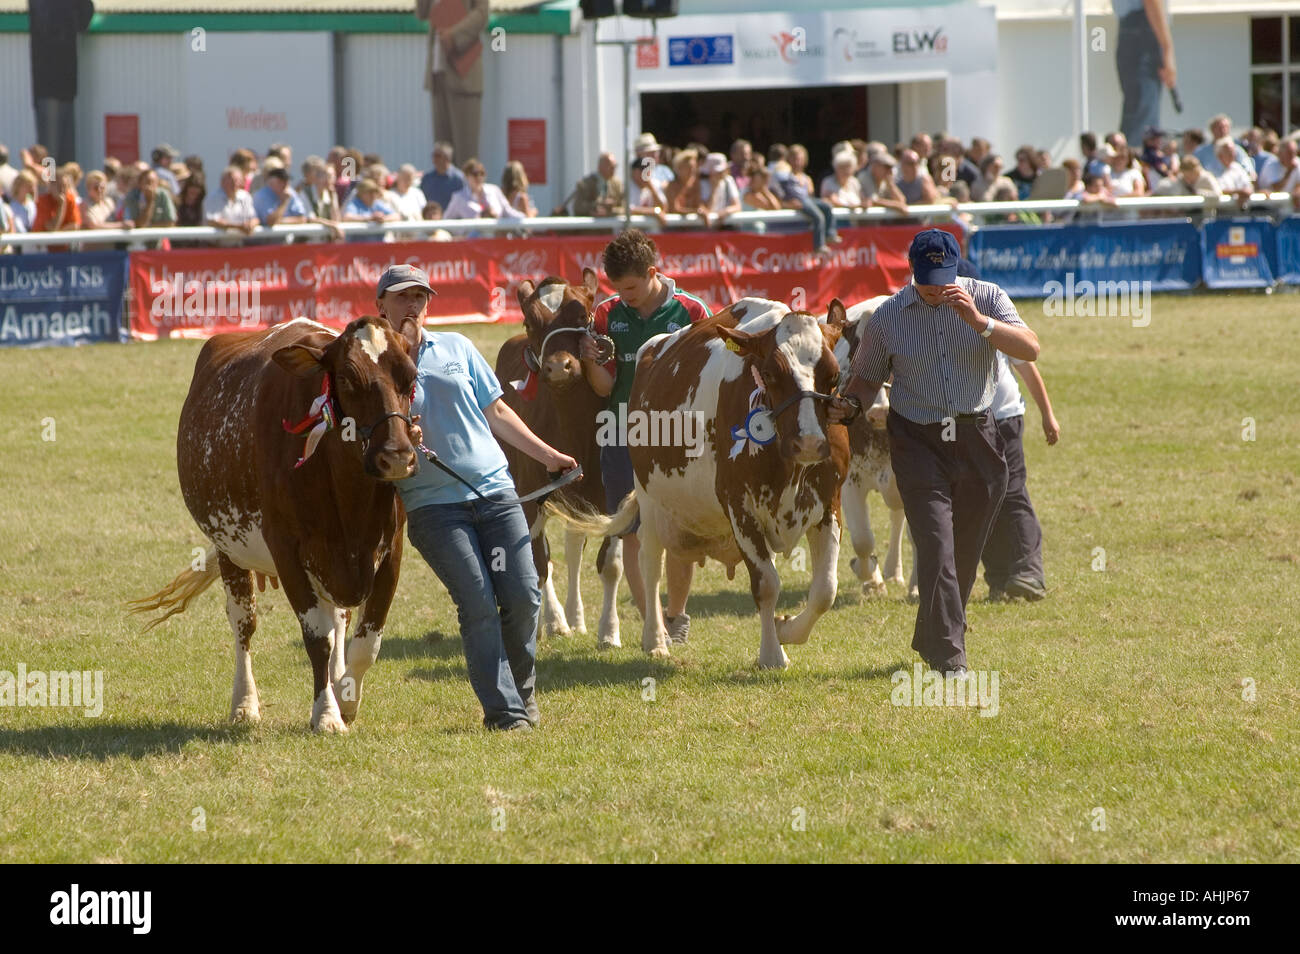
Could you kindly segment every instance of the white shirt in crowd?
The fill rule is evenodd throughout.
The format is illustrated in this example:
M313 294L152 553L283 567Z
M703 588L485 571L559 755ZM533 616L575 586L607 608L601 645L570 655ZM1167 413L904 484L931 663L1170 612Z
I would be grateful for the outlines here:
M405 193L399 193L395 190L391 190L392 196L395 201L395 209L405 221L417 221L422 219L426 198L423 192L419 186L413 184Z
M1117 169L1112 172L1111 181L1111 193L1117 197L1128 197L1134 194L1138 182L1144 179L1141 168L1132 166L1126 169Z
M634 206L642 208L665 208L668 204L665 194L657 182L652 179L646 185L641 187Z
M701 203L711 212L720 212L727 208L740 202L740 194L734 178L729 174L725 174L721 180L720 187L714 194L711 181L705 177L701 179L700 185Z
M499 187L491 183L486 183L482 186L485 204L476 199L473 192L467 187L455 193L452 197L444 214L445 219L461 219L485 217L519 219L525 216L509 204Z
M1300 183L1300 163L1290 169L1286 169L1277 161L1270 169L1272 177L1267 179L1261 172L1258 182L1261 191L1268 192L1293 192Z
M861 182L854 176L850 176L844 184L839 183L835 175L831 173L822 180L819 191L821 198L828 200L834 207L855 208L863 205Z
M257 218L251 195L247 190L239 189L232 198L227 199L224 192L219 190L208 199L207 208L208 218L219 218L232 225L242 225Z
M1253 187L1248 172L1238 162L1234 162L1218 176L1218 183L1222 193L1253 192Z

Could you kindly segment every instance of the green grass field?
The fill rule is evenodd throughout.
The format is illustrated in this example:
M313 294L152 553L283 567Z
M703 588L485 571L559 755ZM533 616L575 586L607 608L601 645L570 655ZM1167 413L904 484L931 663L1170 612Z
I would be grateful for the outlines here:
M175 424L199 345L195 341L0 353L0 670L104 670L104 713L97 719L69 709L0 707L0 861L338 861L1300 861L1300 298L1210 295L1156 298L1149 328L1118 318L1046 318L1034 302L1020 309L1044 342L1040 366L1064 427L1060 445L1046 448L1032 408L1026 430L1032 493L1044 527L1049 599L1037 604L987 604L977 583L968 642L972 667L1000 673L999 712L891 705L891 673L915 662L909 646L914 611L895 590L886 599L861 600L842 547L839 599L783 673L756 671L757 621L744 579L729 583L716 563L697 576L691 642L662 665L639 653L639 619L623 590L624 649L603 655L594 649L599 580L587 573L588 634L543 642L538 658L543 727L529 736L482 731L448 597L412 549L359 719L347 737L315 737L309 732L310 672L296 623L280 593L263 595L253 657L265 718L256 729L230 727L231 638L218 585L183 615L146 634L121 605L168 582L203 541L181 503L174 464ZM473 327L465 331L491 356L509 329ZM801 603L808 575L786 568L784 606ZM883 538L888 513L873 496L874 524ZM1243 418L1253 418L1256 440L1243 441ZM655 679L655 701L643 700L644 678Z

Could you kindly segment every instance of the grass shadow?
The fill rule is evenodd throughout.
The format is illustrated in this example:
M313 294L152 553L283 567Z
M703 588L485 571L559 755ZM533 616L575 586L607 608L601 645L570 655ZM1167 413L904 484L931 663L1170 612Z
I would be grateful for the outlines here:
M405 659L437 658L441 659L459 657L463 654L461 641L458 635L447 634L437 630L431 630L418 637L384 637L380 647L380 661L391 661Z
M251 728L237 725L190 725L172 722L149 724L129 724L105 722L96 722L80 726L46 726L17 729L0 727L0 752L51 758L70 758L100 761L122 756L137 759L159 754L178 754L190 742L218 743L238 741L248 735Z
M889 679L895 672L902 670L911 673L912 669L912 660L900 660L891 664L847 671L837 674L838 678L844 678L866 680Z

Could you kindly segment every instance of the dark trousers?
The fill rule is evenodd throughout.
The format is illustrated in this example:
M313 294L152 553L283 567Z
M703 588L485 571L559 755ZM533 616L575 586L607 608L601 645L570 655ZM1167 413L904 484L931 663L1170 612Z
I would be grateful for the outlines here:
M965 606L977 575L981 553L1007 484L1007 467L991 414L957 420L950 440L944 441L944 424L916 424L891 409L887 421L893 468L915 546L919 601L912 646L933 669L946 670L966 666L965 636L966 626Z
M1007 465L1008 475L1007 488L983 551L984 574L991 591L1003 590L1010 579L1026 579L1045 585L1042 554L1042 530L1027 492L1023 437L1024 418L1021 414L996 423Z

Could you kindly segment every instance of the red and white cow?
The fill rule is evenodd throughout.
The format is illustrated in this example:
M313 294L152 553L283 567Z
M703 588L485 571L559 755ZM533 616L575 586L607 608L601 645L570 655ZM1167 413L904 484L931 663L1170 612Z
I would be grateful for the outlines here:
M598 289L598 277L592 269L584 269L582 284L572 284L552 275L536 285L523 280L516 292L524 320L524 333L507 340L499 350L495 369L505 400L537 436L550 445L574 458L584 470L584 479L549 498L566 509L599 514L605 505L601 472L597 414L605 408L608 399L594 391L584 377L579 360L579 341L591 329L593 302ZM548 512L529 501L523 508L533 534L533 554L544 600L538 624L548 636L585 631L585 615L579 582L586 537L573 529L565 531L565 556L568 573L567 599L562 606L555 591L549 544L545 534ZM621 542L604 540L596 559L604 590L597 645L603 648L621 646L616 605L618 585L622 577ZM518 494L525 495L544 485L549 479L543 466L502 441Z
M886 383L879 391L872 405L848 427L851 457L848 476L841 491L844 527L848 531L855 554L849 565L859 580L864 596L885 595L887 582L905 585L902 567L902 539L906 524L902 501L893 472L885 423L889 409L889 387ZM859 343L862 324L888 296L881 295L848 308L846 323L833 350L842 375L847 373ZM779 301L746 297L732 307L746 309L744 328L753 329L772 327L791 310ZM882 575L870 520L868 494L874 490L880 494L889 510L891 522L890 544ZM909 599L916 596L917 584L913 559L913 572L907 584Z
M414 473L417 432L408 416L421 330L415 321L405 321L399 335L383 318L366 317L355 320L341 333L302 318L262 331L216 335L203 345L177 429L177 468L186 507L212 545L202 565L185 570L158 593L133 603L136 612L165 611L151 626L181 611L220 576L226 591L226 612L236 639L231 721L258 722L261 712L249 648L256 625L253 575L277 577L299 622L315 680L310 726L318 732L344 732L358 711L362 678L378 657L383 627L398 580L405 513L393 482ZM351 609L360 608L358 625L344 653L344 639ZM287 423L302 420L303 428L293 433Z
M642 649L654 656L668 656L669 644L658 594L665 550L686 561L720 560L731 576L740 562L746 566L762 626L758 663L763 668L783 668L790 663L782 645L806 643L815 622L834 603L840 529L839 494L848 465L848 438L843 426L828 424L824 399L837 385L839 370L833 351L846 315L836 300L825 323L805 312L749 316L740 303L674 334L653 338L641 347L627 412L677 434L702 425L707 440L694 457L686 441L630 444L636 489L613 518L587 521L586 527L608 534L624 533L639 513L640 566L649 610L643 626ZM775 616L781 585L774 558L779 552L787 555L808 535L812 577L806 607L796 616Z

